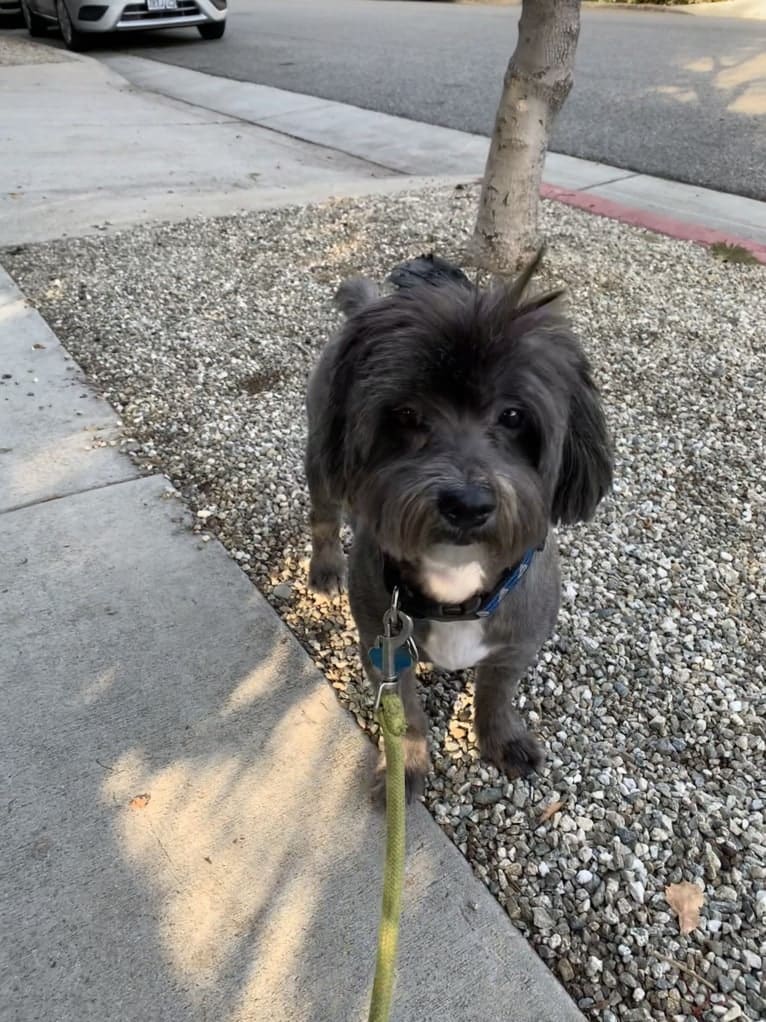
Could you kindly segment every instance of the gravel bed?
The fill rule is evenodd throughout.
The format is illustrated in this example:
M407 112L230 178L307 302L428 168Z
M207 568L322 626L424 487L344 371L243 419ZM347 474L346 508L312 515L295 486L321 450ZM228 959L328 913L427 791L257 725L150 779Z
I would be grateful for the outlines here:
M720 264L705 250L546 203L543 224L551 246L544 283L570 286L573 316L595 363L616 442L618 483L592 525L561 533L565 596L559 626L521 690L524 711L549 750L545 772L532 784L509 781L479 760L471 728L471 677L423 673L435 766L425 799L435 818L587 1015L604 1021L766 1018L762 964L766 949L766 744L764 740L765 510L766 279L763 267ZM330 299L339 280L360 270L380 278L402 258L430 249L458 258L476 209L476 191L459 187L137 229L123 234L4 251L3 262L124 420L125 446L145 470L167 472L195 511L201 542L217 534L301 640L361 726L370 729L370 701L357 660L355 633L343 599L324 604L305 592L307 498L300 464L305 429L302 406L307 371L336 320ZM688 880L705 890L700 926L686 937L665 898L665 886Z

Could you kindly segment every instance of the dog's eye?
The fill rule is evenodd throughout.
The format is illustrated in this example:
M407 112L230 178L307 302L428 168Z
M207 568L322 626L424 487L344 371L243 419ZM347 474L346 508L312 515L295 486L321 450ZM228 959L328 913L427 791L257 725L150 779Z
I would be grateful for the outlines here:
M520 429L524 421L524 414L520 409L513 407L508 407L501 412L499 419L499 424L510 430L516 430Z
M422 423L418 414L412 407L403 406L394 410L393 416L398 425L406 429L415 429Z

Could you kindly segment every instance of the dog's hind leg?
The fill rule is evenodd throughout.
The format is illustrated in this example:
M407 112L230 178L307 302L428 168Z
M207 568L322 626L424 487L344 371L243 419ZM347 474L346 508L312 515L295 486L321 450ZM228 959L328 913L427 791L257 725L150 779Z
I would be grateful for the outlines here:
M513 666L484 663L477 666L475 682L475 727L482 757L493 763L509 777L523 777L540 770L544 761L543 750L524 725L513 703L519 675L523 672Z

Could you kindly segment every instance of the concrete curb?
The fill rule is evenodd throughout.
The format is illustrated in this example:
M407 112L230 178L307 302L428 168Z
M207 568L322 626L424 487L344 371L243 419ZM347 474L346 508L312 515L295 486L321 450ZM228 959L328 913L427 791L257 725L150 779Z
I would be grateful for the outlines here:
M141 58L120 56L107 59L110 66L140 88L345 154L386 169L391 173L424 177L462 175L475 178L482 176L489 144L488 138L306 95L218 77ZM547 154L543 195L594 213L677 238L705 244L720 242L743 246L762 262L766 248L766 203L555 153Z
M760 262L766 264L766 245L703 225L691 223L646 209L637 209L606 198L595 196L584 190L578 192L543 184L541 191L542 196L606 218L617 220L628 225L638 227L677 239L705 245L722 244L741 247L752 254Z

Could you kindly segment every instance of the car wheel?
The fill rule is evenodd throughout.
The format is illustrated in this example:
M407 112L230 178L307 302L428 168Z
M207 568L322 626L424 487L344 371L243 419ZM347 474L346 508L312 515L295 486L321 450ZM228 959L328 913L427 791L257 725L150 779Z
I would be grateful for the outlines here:
M67 48L76 52L84 50L88 47L90 41L87 35L78 31L73 24L65 0L56 0L56 10L58 22L62 37Z
M30 9L26 0L22 0L22 12L25 23L30 35L34 37L41 37L47 35L48 22L43 18L36 14Z
M213 40L222 38L225 32L226 20L216 22L207 22L198 26L198 30L202 38L206 40Z

